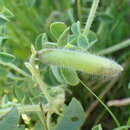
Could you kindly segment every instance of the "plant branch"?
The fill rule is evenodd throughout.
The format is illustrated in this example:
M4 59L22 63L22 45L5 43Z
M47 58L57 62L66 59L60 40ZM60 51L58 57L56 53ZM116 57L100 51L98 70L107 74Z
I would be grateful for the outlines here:
M129 39L127 40L126 40L120 43L110 47L98 52L99 55L104 55L109 54L115 52L119 50L127 47L130 46L130 39Z
M39 106L40 105L16 105L17 108L20 113L27 112L40 112L41 110ZM13 107L8 107L6 108L1 108L0 111L0 115L8 113L12 108ZM47 109L44 105L44 111L47 112Z
M48 85L42 80L39 69L38 70L38 66L37 69L35 63L36 52L33 46L32 49L32 54L30 58L29 63L25 63L26 66L30 71L32 75L32 76L36 81L39 86L40 90L42 91L48 102L51 101L51 98L48 92Z
M94 19L96 12L99 2L99 0L93 0L93 3L91 8L90 13L88 17L88 19L83 33L87 35L89 32Z
M95 97L102 105L103 107L104 105L104 107L109 113L115 122L115 123L117 126L118 128L120 125L120 124L116 117L115 116L112 112L107 106L108 105L105 105L101 99L88 87L80 80L81 84Z
M6 66L14 70L20 74L26 77L32 78L31 77L28 73L27 73L22 70L15 65L10 63L7 63L0 61L0 64L4 66Z
M77 10L78 19L80 22L81 25L82 23L81 10L81 1L80 0L76 0Z
M125 98L127 99L114 100L108 101L107 105L110 107L113 106L117 106L117 107L129 105L130 103L130 98Z
M46 118L43 105L41 104L43 103L40 103L41 115L44 126L45 130L49 130L47 124Z

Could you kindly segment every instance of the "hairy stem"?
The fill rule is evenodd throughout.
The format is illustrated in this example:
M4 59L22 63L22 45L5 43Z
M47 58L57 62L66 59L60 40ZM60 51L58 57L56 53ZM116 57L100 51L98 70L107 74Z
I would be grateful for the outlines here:
M82 23L81 10L81 1L80 0L76 0L77 7L77 11L78 19L82 25Z
M90 33L89 32L94 19L96 12L99 2L99 0L93 0L93 3L91 8L90 13L88 17L88 19L83 33L86 34Z

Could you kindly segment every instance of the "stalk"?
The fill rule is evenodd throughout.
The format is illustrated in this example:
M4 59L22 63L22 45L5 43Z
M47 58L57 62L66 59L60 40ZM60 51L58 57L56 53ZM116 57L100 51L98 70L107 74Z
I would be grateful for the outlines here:
M91 8L90 13L88 17L88 19L83 33L86 34L90 33L89 32L94 19L96 12L99 2L99 0L93 0L93 3Z
M97 99L108 112L110 114L118 128L120 125L120 124L116 117L115 116L112 112L107 106L108 105L105 105L101 99L88 87L80 80L81 83L87 90L88 91Z

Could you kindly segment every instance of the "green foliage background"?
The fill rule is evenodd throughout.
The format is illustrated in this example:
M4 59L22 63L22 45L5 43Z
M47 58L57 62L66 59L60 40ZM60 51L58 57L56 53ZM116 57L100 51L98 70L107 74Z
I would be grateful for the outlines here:
M82 27L84 27L91 6L92 0L81 0L81 11L78 15L78 7L76 3L79 0L12 0L0 0L0 8L1 10L5 7L11 11L14 15L7 24L3 27L0 26L0 38L4 36L7 37L3 40L0 39L0 51L6 51L16 56L15 64L27 72L28 72L24 65L24 62L27 61L31 53L30 45L35 44L35 40L38 35L45 32L48 34L48 38L51 42L56 40L51 36L49 29L50 24L56 21L65 22L68 26L77 21L80 20ZM95 32L98 40L95 45L90 51L94 53L97 53L104 49L117 44L126 40L130 38L130 0L101 0L94 22L92 26L91 30ZM106 103L110 100L115 99L119 99L126 98L130 97L130 91L129 87L130 79L130 48L129 46L115 52L106 54L106 56L117 61L119 63L124 67L124 70L119 77L113 78L99 76L89 75L85 73L79 73L80 78ZM25 77L24 80L13 70L9 68L4 66L0 66L0 93L1 103L8 97L8 99L11 103L16 102L17 104L22 103L26 104L37 103L44 100L41 95L39 90L37 90L34 82L30 82ZM80 83L78 86L72 87L68 85L68 90L66 98L66 104L68 104L73 96L79 100L83 106L86 113L86 120L82 129L86 130L91 128L96 124L101 123L104 129L109 130L115 127L113 122L111 118L104 108L96 101L94 97L83 88L82 88ZM120 107L112 107L111 109L116 116L118 118L122 125L126 125L127 122L130 117L130 105ZM58 84L55 78L52 74L49 67L41 66L43 69L42 75L43 73L45 80L48 84ZM34 127L33 123L38 124L36 115L28 113L28 115L31 119L29 123L24 123L28 129ZM1 109L3 106L1 105ZM22 125L22 118L21 123Z

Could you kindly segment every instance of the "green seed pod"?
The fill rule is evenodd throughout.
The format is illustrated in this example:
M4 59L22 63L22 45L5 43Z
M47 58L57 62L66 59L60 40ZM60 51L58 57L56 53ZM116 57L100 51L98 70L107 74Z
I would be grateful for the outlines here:
M100 75L111 76L115 75L121 72L124 69L121 66L114 61L108 59L104 57L94 55L89 53L81 52L73 50L59 49L44 49L40 51L39 50L38 55L39 59L42 63L56 65L66 67L85 72L92 74Z

